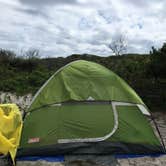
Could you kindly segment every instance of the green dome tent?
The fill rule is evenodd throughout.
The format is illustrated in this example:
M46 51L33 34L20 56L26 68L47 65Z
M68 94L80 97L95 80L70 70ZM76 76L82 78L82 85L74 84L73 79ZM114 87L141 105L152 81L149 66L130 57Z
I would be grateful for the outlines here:
M91 62L82 60L78 60L70 63L58 70L40 89L35 96L29 108L26 113L20 146L18 153L19 156L47 155L63 154L67 153L74 154L95 154L145 154L160 153L164 151L164 149L156 135L155 135L151 126L148 122L147 118L150 114L146 106L141 99L131 87L127 83L114 73L101 65Z

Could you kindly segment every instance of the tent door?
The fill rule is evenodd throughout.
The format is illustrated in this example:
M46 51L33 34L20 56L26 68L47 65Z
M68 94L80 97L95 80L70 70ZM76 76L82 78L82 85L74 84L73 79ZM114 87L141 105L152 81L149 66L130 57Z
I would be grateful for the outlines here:
M88 102L91 104L86 104L66 105L62 105L60 110L61 114L61 137L62 138L58 139L58 143L63 143L82 142L97 142L106 140L114 134L118 127L118 117L115 106L110 102L94 102L92 103Z

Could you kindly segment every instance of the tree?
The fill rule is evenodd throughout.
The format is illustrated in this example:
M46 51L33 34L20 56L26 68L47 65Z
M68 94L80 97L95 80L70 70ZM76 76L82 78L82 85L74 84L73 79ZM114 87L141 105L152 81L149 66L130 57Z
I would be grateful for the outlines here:
M0 62L2 66L2 64L5 65L9 63L14 59L15 59L16 55L15 53L9 50L0 49Z
M125 52L126 52L127 48L127 44L125 36L122 34L120 34L116 36L115 39L112 40L112 41L108 46L116 56L120 56L121 55Z
M40 58L39 51L40 50L35 49L31 49L27 51L26 51L24 56L28 59L39 59Z
M152 50L150 52L151 63L150 64L150 70L153 76L156 81L158 80L158 77L163 78L165 78L166 74L166 43L164 43L162 47L162 48L157 49L153 47L152 46Z

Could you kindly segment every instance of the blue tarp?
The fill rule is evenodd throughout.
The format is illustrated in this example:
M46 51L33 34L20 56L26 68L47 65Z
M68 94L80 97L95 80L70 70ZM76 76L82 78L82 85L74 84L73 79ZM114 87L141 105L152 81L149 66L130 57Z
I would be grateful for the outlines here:
M64 156L33 156L29 157L21 157L17 158L17 161L33 161L42 160L50 162L63 162L64 160Z
M33 161L42 160L50 162L64 162L65 158L64 160L65 157L61 155L62 156L38 156L24 157L20 157L16 159L19 161ZM118 159L133 158L137 158L149 156L150 157L160 157L161 155L165 155L163 154L157 154L141 155L137 155L133 154L135 155L131 154L127 155L123 154L118 154L120 155L113 155L114 157Z
M116 157L114 158L121 159L130 158L134 158L147 157L160 157L162 155L166 155L164 154L150 154L142 155L138 154L140 155L132 154L119 154L114 156Z

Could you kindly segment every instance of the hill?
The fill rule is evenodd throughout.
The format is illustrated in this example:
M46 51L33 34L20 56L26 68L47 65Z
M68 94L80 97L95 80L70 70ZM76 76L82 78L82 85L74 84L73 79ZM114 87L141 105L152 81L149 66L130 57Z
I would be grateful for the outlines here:
M103 57L95 55L83 54L74 54L67 57L47 58L39 58L35 52L29 52L24 56L17 56L14 52L7 50L0 49L0 91L6 92L10 92L15 93L19 95L30 93L34 94L47 79L56 71L61 67L74 60L82 59L96 62L105 66L113 71L123 78L127 83L133 87L151 109L151 110L156 111L166 110L166 55L166 51L161 50L166 47L164 44L163 47L157 50L153 48L150 54L143 55L137 54L127 54L120 56L113 56ZM163 51L164 55L160 55Z

